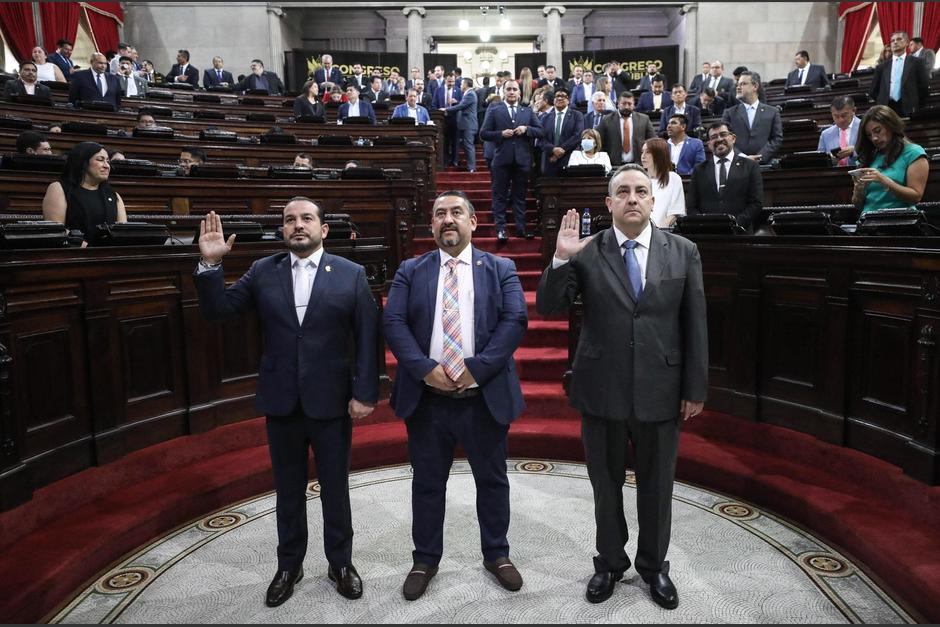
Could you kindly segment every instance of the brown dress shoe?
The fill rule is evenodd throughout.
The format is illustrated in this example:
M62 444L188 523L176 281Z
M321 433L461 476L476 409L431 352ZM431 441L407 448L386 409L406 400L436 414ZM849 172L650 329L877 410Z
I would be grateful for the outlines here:
M343 596L349 599L357 599L361 597L363 592L363 588L361 579L354 566L350 564L351 565L342 567L334 570L331 566L328 570L328 577L331 581L335 582L337 591Z
M488 562L484 561L484 567L495 576L501 585L506 589L512 591L517 591L522 587L523 581L520 574L508 557L501 557L493 562Z
M406 578L403 587L403 595L406 600L412 601L417 599L423 595L427 588L430 581L438 572L438 568L421 563L416 563Z

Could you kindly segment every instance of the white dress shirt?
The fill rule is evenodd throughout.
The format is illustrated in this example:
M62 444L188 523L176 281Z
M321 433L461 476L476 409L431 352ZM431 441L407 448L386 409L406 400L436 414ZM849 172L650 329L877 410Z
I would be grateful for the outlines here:
M648 257L650 246L652 228L652 217L651 220L636 239L637 245L634 249L641 275L642 285L645 288L647 281L647 273ZM621 258L623 255L623 245L629 238L625 235L614 225L613 229L620 251ZM566 264L570 260L561 260L553 255L552 264L552 268L556 269Z
M677 144L672 141L672 139L667 140L670 150L670 159L674 166L677 164L684 146L686 139L684 139Z
M126 96L130 97L138 95L137 87L136 86L136 82L133 76L125 77L127 87L126 88Z
M350 102L347 113L347 117L356 117L360 116L360 100L357 100L354 104Z
M291 264L293 281L296 285L298 278L302 273L299 265L303 262L312 262L312 266L307 274L307 278L309 285L305 291L306 294L310 295L315 280L316 274L321 262L324 251L322 244L316 251L306 258L302 259L293 252L289 252ZM306 303L294 303L299 323L303 321L309 301ZM298 293L295 287L294 294Z
M472 246L467 245L456 258L459 262L456 267L458 287L458 305L460 317L461 342L464 358L471 357L475 355L474 332L474 299ZM445 279L448 271L446 264L449 260L455 258L443 250L439 250L440 255L439 276L437 283L434 315L431 340L429 350L429 358L441 364L443 351L443 295ZM475 384L469 387L479 387Z

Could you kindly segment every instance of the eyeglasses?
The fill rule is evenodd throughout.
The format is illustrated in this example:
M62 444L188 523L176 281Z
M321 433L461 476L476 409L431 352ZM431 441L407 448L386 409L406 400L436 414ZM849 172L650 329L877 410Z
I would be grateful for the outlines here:
M724 131L717 134L708 136L708 140L711 141L718 139L725 139L733 135L732 132Z
M564 94L558 94L553 98L558 99L568 99L568 96Z

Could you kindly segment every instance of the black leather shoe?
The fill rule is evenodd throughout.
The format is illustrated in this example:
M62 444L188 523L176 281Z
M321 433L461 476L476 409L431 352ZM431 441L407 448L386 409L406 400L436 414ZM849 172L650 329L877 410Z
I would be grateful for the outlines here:
M502 243L507 242L509 238L508 237L505 231L501 230L497 232L497 240Z
M293 592L294 586L297 583L303 578L303 570L301 566L296 572L286 571L279 571L275 576L268 588L266 596L266 605L269 607L275 607L280 605L290 598Z
M334 570L332 566L328 569L328 577L331 581L335 582L337 591L343 596L349 599L357 599L361 597L363 592L363 588L361 579L353 565L349 565Z
M603 571L594 573L587 586L586 596L587 600L592 603L599 603L609 599L613 592L617 581L622 579L623 573L612 572L608 571Z
M652 598L657 604L666 609L675 609L678 605L678 596L677 591L668 574L659 572L651 576L643 576L643 580L650 586L650 593Z
M426 564L416 563L406 578L403 587L403 595L405 599L410 601L415 600L422 596L426 590L430 581L438 573L438 568L430 566Z

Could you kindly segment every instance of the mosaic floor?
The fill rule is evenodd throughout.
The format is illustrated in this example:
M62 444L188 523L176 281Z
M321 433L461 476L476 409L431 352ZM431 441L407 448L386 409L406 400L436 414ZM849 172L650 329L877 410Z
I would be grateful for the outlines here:
M472 479L466 462L455 462L449 484L444 559L425 596L414 602L404 601L400 588L410 567L410 469L407 465L354 473L350 477L354 529L354 562L364 582L364 598L353 602L340 597L326 577L317 483L308 490L310 538L304 577L287 603L273 610L264 606L264 594L276 566L276 536L273 492L236 504L159 538L115 566L82 591L50 621L61 623L758 623L911 623L911 617L843 556L810 535L753 506L687 484L676 484L670 554L671 575L680 593L679 609L666 612L650 600L647 588L632 569L608 601L595 605L584 600L585 585L591 574L594 537L592 495L584 464L523 460L508 461L512 493L511 556L526 581L516 594L503 590L482 567ZM627 521L632 534L636 527L633 475L628 474L626 484ZM635 552L635 534L627 548L629 555Z

